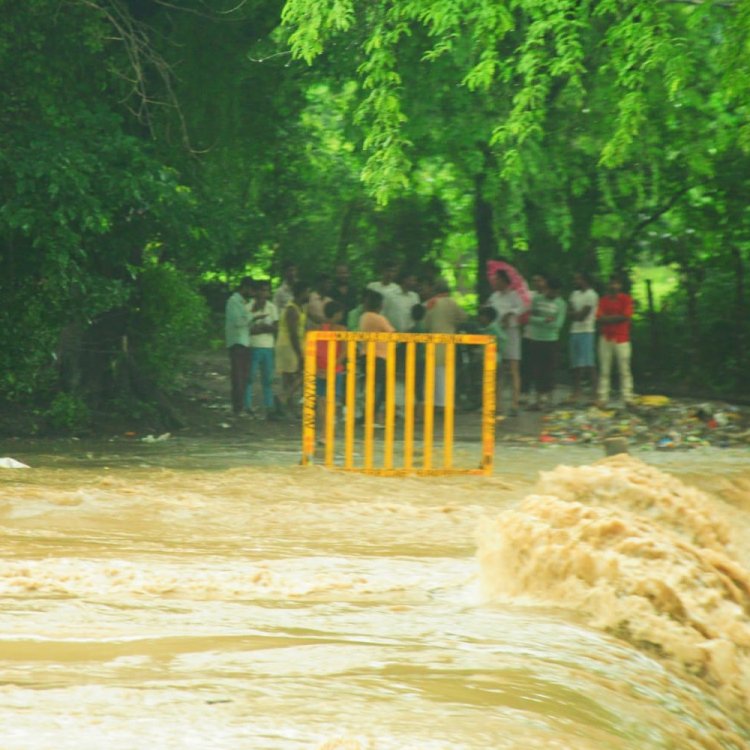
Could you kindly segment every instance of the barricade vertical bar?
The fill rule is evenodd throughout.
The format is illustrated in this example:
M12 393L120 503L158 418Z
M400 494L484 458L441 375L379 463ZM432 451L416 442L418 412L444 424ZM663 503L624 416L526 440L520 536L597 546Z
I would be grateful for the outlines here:
M336 385L336 374L338 342L331 340L327 342L326 398L325 431L325 465L329 467L333 467L335 442Z
M496 396L495 391L496 386L497 346L494 340L484 346L483 410L482 423L482 441L483 451L481 467L484 474L491 474L493 465L494 452Z
M345 435L345 454L344 467L350 470L353 466L355 413L356 381L356 341L347 341L347 368L346 391L346 412Z
M445 346L445 397L443 435L444 451L444 468L452 468L453 458L454 421L455 375L455 343L447 343Z
M426 343L425 364L425 371L424 386L425 390L424 399L423 449L423 468L428 469L432 468L432 457L434 417L435 375L435 344L431 342Z
M406 470L412 469L413 463L414 425L415 390L416 345L414 341L409 341L406 345L405 380L404 423L404 458L403 465Z
M497 348L493 337L474 335L447 335L349 332L343 331L310 331L303 344L303 391L302 464L311 464L316 458L316 437L326 438L321 462L331 468L341 468L373 474L400 475L415 471L426 474L491 473L494 459ZM482 346L483 364L481 435L481 463L472 467L455 467L455 448L457 359L461 346ZM404 344L404 405L403 458L397 454L396 429L400 344ZM360 437L357 431L360 387L356 379L361 360L365 371L364 400L363 463L359 462L355 456ZM381 397L384 407L383 461L376 449L376 408ZM341 400L346 404L345 426L337 429L336 419ZM323 346L327 356L324 371L316 370ZM338 431L345 443L337 462L336 439ZM343 376L336 369L346 370L346 383L342 394L336 386ZM415 458L415 441L421 440L422 459ZM416 388L420 373L424 375L423 392L418 394ZM340 367L342 347L346 350L347 367ZM325 377L325 388L317 387L316 376ZM424 350L424 373L416 371ZM417 404L424 428L418 429ZM385 351L381 360L376 356L381 347ZM437 384L444 390L438 401ZM326 405L316 404L324 396ZM443 453L436 460L436 451Z
M395 430L395 401L396 379L396 343L392 341L387 343L386 376L386 387L384 453L384 468L393 469L394 434Z
M306 337L305 344L305 354L303 384L303 447L302 464L306 465L313 460L315 448L316 397L315 380L315 365L317 340L314 332L309 332Z
M365 461L364 465L366 469L372 469L373 465L374 419L375 391L376 387L375 378L375 341L368 341L366 347L366 364L365 397L364 450L365 457Z

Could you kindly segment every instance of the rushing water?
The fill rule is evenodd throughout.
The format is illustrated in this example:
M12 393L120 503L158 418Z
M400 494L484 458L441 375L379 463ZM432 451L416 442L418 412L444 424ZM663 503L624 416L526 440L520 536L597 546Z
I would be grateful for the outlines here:
M255 453L176 441L106 454L79 444L63 451L16 454L31 470L0 470L0 746L3 750L175 748L354 750L483 750L488 748L673 749L750 747L750 471L744 453L716 452L606 459L580 449L503 451L493 478L379 479L296 467L293 447L271 446Z

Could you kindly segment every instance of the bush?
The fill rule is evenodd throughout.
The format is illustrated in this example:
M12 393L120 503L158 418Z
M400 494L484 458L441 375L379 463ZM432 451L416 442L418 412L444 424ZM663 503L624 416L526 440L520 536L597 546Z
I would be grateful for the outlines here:
M140 277L140 292L141 302L133 335L136 346L134 353L139 363L158 386L167 389L174 385L174 376L186 351L206 338L209 310L204 297L193 287L186 275L169 265L156 265L145 270Z
M59 393L54 398L45 415L48 422L53 429L69 432L77 432L84 429L89 425L90 419L89 409L84 401L75 395L64 393Z
M60 329L59 316L43 296L28 289L3 289L4 308L0 313L0 398L21 402L30 402L38 399L40 393L47 395L54 388L56 377L53 355L55 351Z
M643 376L652 381L724 394L735 394L747 391L748 352L742 342L750 341L750 325L746 317L738 314L733 276L714 270L701 285L697 295L697 327L693 330L689 324L687 292L682 286L668 296L654 318L655 331L645 316L634 330L634 360Z

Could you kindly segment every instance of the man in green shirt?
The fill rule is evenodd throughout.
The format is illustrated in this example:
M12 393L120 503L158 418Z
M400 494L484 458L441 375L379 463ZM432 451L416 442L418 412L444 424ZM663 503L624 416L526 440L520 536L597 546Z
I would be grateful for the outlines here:
M535 410L547 407L554 387L560 332L565 321L567 308L560 294L560 285L557 280L544 274L536 275L536 289L532 299L527 334L529 345L531 383L535 391L535 402L528 408Z

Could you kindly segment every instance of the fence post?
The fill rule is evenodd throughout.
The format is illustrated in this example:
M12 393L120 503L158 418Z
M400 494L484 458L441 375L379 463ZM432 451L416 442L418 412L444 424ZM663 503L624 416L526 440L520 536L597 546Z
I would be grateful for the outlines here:
M404 468L408 470L412 469L413 464L414 425L415 409L415 382L416 360L416 345L414 341L409 341L406 345L405 384L404 415Z
M496 341L493 341L485 346L483 369L483 395L482 436L483 453L481 467L484 474L491 474L494 460L495 424L496 397L495 390L496 383L497 351Z
M315 460L317 428L325 439L322 463L329 468L336 468L336 425L337 411L342 394L337 389L339 354L345 342L347 359L345 389L346 418L343 429L344 449L340 468L368 473L393 476L417 470L420 474L491 473L494 455L496 361L496 343L491 337L472 335L372 333L337 331L309 331L304 343L302 464L310 464ZM457 373L458 345L484 347L483 365L481 439L482 455L479 467L454 467ZM399 351L398 344L403 344L405 389L404 405L403 460L396 456L396 393ZM360 444L357 431L359 389L357 384L358 354L364 353L364 428ZM415 466L416 404L423 400L422 456ZM375 429L376 407L385 406L383 434L378 438L384 455L376 458ZM424 346L424 393L417 394L417 345ZM318 347L326 347L327 361L324 372L316 372ZM320 398L325 397L325 405L319 404L316 375L325 376L325 388L320 388ZM363 450L363 461L355 463L355 449L359 444ZM442 422L436 422L437 402L440 406ZM379 348L384 348L386 357L377 358ZM444 445L436 445L436 430ZM436 385L441 389L440 400L436 399ZM442 462L434 453L442 448ZM442 364L438 371L438 353Z
M373 465L375 392L377 387L376 382L376 362L375 341L368 341L366 347L366 367L365 390L365 402L364 437L365 469L372 469Z
M390 341L387 345L386 372L385 428L384 441L384 468L389 469L393 469L393 456L395 429L395 400L396 378L396 342Z
M455 380L455 367L456 355L454 343L447 343L445 346L445 364L444 373L445 381L443 437L444 449L444 460L443 464L446 469L452 468L453 458Z
M314 337L307 336L305 340L304 359L303 394L303 449L302 464L306 465L312 462L315 450L316 408L316 350L317 342Z
M336 341L330 340L326 342L327 350L326 390L325 441L325 465L329 467L333 466L334 457L335 439L336 393L336 377L337 359L336 354L338 345Z
M432 469L432 456L434 421L435 372L435 344L429 341L426 345L425 361L424 396L423 446L423 469Z
M344 464L345 468L350 469L353 467L354 443L355 420L356 380L357 367L356 348L357 345L355 341L347 341L347 368L346 391L346 413L345 436L345 453Z

